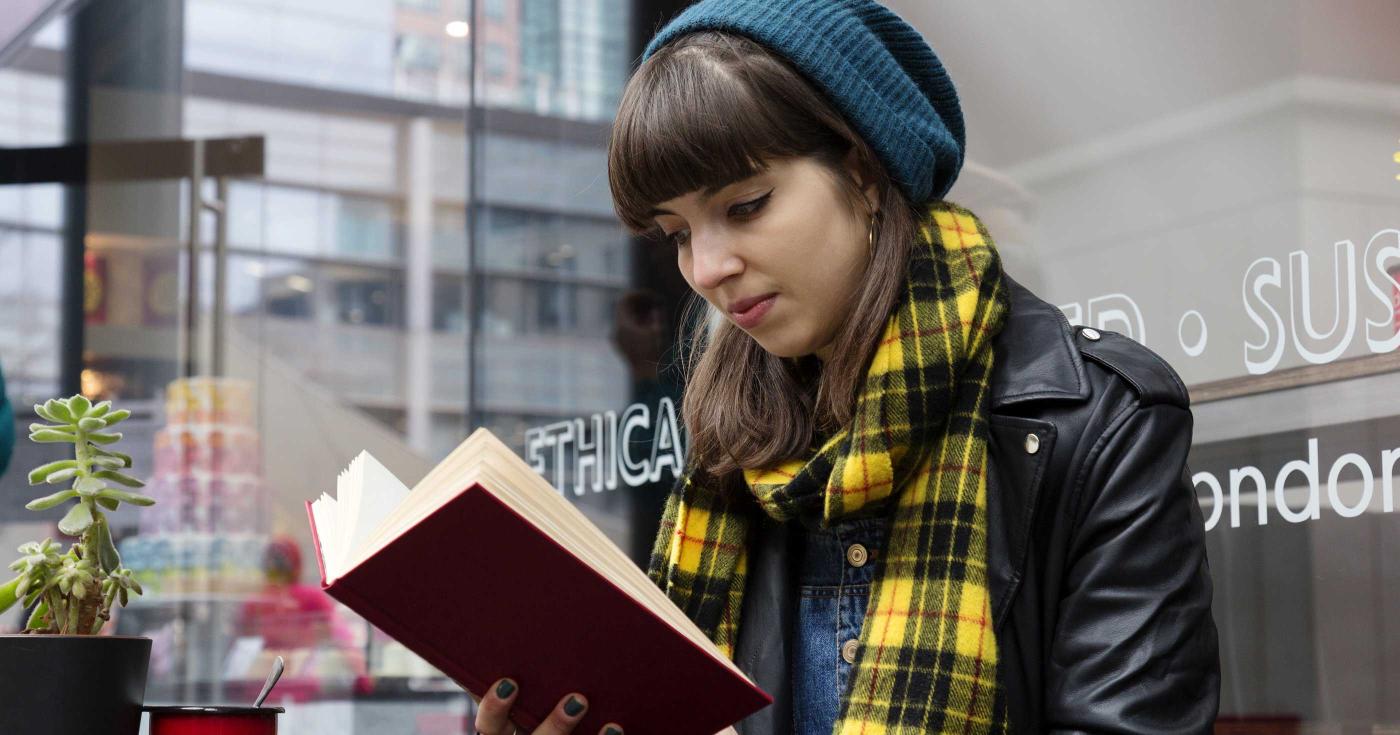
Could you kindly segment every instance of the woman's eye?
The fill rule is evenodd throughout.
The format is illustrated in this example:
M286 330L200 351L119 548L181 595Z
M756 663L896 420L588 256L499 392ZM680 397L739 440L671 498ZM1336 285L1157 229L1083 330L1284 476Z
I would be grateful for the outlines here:
M766 203L772 193L771 191L756 199L735 205L730 211L733 214L742 216L752 214L760 210Z
M685 238L688 238L688 230L679 230L664 237L670 245L676 247L683 247Z

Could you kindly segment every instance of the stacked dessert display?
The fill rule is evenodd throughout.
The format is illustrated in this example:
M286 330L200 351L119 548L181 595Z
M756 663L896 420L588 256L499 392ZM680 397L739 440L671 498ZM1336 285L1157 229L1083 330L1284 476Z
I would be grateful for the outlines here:
M154 435L154 467L145 491L158 502L141 515L139 532L118 544L123 559L151 597L188 594L223 593L241 595L256 592L264 582L261 564L268 541L264 517L267 501L261 468L261 446L253 415L254 386L248 381L226 378L199 377L176 380L167 386L165 406L167 424Z

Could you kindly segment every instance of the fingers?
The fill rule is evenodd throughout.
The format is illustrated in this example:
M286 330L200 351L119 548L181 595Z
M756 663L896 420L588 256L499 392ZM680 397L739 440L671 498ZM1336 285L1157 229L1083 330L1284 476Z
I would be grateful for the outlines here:
M515 729L509 720L510 708L518 693L518 688L512 679L502 678L480 699L474 726L475 730L485 735L513 735Z
M582 719L587 709L587 700L582 694L574 693L563 697L553 710L539 727L534 730L533 735L570 735L578 721Z

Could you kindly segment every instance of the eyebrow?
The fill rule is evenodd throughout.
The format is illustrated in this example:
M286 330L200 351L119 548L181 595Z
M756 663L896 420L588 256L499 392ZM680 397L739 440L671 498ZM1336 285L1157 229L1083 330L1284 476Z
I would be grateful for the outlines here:
M700 195L702 203L707 202L723 189L737 182L732 182L728 184L720 184L703 188ZM661 208L653 208L648 212L647 217L654 217L660 214L676 215L675 213Z

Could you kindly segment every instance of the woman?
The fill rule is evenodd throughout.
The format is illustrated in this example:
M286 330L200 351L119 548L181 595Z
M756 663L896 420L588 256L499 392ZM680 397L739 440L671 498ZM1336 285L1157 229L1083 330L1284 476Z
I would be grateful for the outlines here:
M659 31L624 91L609 151L610 184L619 217L634 232L651 234L671 248L689 285L720 316L693 343L683 407L690 442L686 470L669 495L649 567L651 578L776 700L738 726L745 733L1210 732L1218 706L1219 666L1201 514L1186 467L1192 424L1188 395L1175 372L1153 352L1121 335L1070 326L1060 312L1003 274L992 237L973 213L943 199L963 163L964 130L954 86L928 44L896 15L868 0L702 0ZM482 700L476 727L487 735L509 734L509 698L492 693ZM587 697L574 692L536 733L570 733Z

